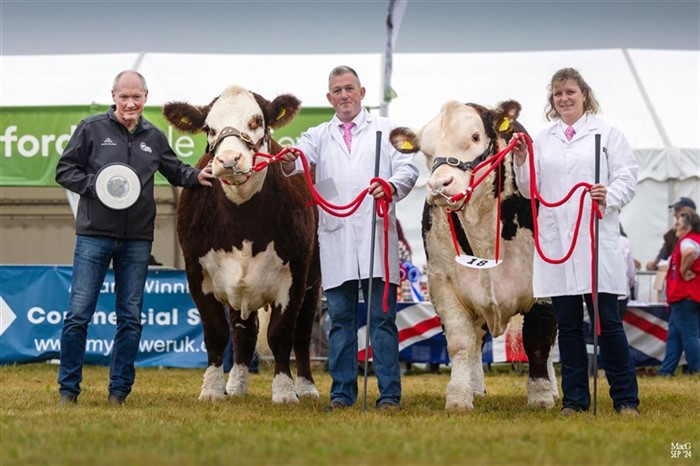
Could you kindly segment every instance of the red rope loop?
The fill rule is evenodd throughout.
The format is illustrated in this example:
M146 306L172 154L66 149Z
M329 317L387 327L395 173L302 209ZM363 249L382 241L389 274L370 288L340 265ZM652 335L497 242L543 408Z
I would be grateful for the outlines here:
M451 213L463 210L470 201L473 193L477 186L482 183L489 174L498 168L497 191L496 235L495 240L495 261L498 262L500 254L500 222L501 200L502 189L501 182L501 175L502 163L507 154L511 151L517 141L513 141L509 146L478 164L470 173L470 183L468 188L462 192L453 196L448 199L449 204L453 205L462 199L466 198L464 203L460 208L456 209L449 207L446 209L454 247L457 255L460 254L454 223ZM486 171L475 181L475 174L487 165L490 165Z
M534 230L534 241L537 252L544 261L553 264L560 264L566 262L571 256L577 242L583 213L585 197L592 187L592 183L582 182L575 184L564 198L555 202L547 202L540 194L537 188L537 184L534 157L534 151L532 141L526 133L516 133L512 139L517 142L521 137L526 141L529 155L528 159L530 174L530 196ZM547 207L557 207L568 201L579 188L584 188L580 195L577 219L571 244L566 254L558 259L549 258L543 253L539 240L539 229L538 225L536 201ZM601 220L603 216L597 200L592 200L589 221L589 229L591 253L591 286L594 282L596 265L595 256L594 221L596 215ZM596 290L592 288L592 300L596 303L597 295ZM596 319L598 324L596 331L600 336L600 320Z
M295 148L286 148L277 154L273 155L257 152L253 157L262 157L268 159L254 165L253 170L260 171L272 163L280 161L284 155L291 152L301 159L305 179L313 199L310 205L315 204L331 215L338 217L348 217L357 211L369 192L369 187L361 191L350 203L343 205L334 204L324 199L316 189L312 180L308 161L303 151ZM391 185L385 180L379 177L375 177L370 180L370 184L376 181L380 183L384 192L384 196L376 199L376 215L383 219L384 263L385 284L383 298L383 305L384 313L388 312L388 301L390 282L390 272L388 256L389 246L388 234L389 230L389 205L392 201Z
M523 133L516 133L512 139L516 142L523 137L527 144L529 156L528 158L530 173L530 186L531 206L534 223L534 238L537 251L541 258L546 262L554 264L560 264L566 262L571 256L577 242L583 213L583 206L586 194L590 192L591 183L581 182L574 185L564 198L555 202L549 202L542 197L537 188L537 183L534 160L534 152L532 141L529 136ZM574 233L571 244L566 254L562 257L558 259L549 258L543 252L539 240L539 228L537 218L537 213L536 200L546 207L556 207L560 206L569 200L579 188L584 188L580 195L579 202L579 206ZM599 219L603 217L597 201L592 200L590 219L591 233L593 223L594 215L597 215ZM592 232L590 237L593 238ZM510 146L514 146L513 142Z

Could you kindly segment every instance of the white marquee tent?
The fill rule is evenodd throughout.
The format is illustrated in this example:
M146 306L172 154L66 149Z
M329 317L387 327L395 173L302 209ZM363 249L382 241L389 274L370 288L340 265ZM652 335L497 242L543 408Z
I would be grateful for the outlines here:
M547 124L543 116L547 84L553 72L567 65L579 69L594 90L602 107L602 116L620 126L627 136L640 162L639 185L635 199L622 212L622 222L631 240L635 256L643 262L655 256L663 233L672 224L668 206L682 195L700 202L700 51L610 49L569 51L436 54L394 54L392 85L398 95L389 106L389 117L401 125L420 126L436 114L444 101L451 99L494 105L502 100L516 99L524 106L520 120L534 135ZM140 70L149 81L149 105L159 105L172 100L187 100L196 104L206 104L223 88L232 83L241 84L269 98L286 91L297 95L308 108L328 106L325 95L327 74L334 65L348 64L358 71L367 90L365 104L374 108L380 105L382 65L382 54L316 55L255 55L129 53L100 55L0 56L1 73L0 106L41 106L110 103L111 79L121 70L131 68ZM415 252L414 262L424 263L419 233L422 190L416 188L408 200L399 204L399 214Z

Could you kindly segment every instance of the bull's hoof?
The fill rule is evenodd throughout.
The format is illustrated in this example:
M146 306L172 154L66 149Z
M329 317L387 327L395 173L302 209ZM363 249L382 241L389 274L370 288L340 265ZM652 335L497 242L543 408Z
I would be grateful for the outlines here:
M528 403L528 407L536 409L551 409L553 408L555 404L553 400L530 400L529 398Z
M547 379L528 379L527 388L528 406L532 408L541 409L550 409L554 407L555 403L552 393L551 382Z
M473 396L471 387L464 385L459 385L451 381L448 384L446 390L446 400L445 409L449 411L469 411L473 409Z
M226 392L228 396L243 396L248 394L248 368L242 364L235 364L230 371L228 382L226 386Z
M456 400L447 400L445 406L445 411L460 412L465 412L472 411L474 407L472 403L468 403L460 402Z
M295 389L294 382L288 374L279 373L273 378L272 387L272 402L276 404L295 404L299 403L299 397L298 399Z
M296 394L273 394L272 399L273 404L286 404L284 405L299 404L299 399Z
M219 392L214 390L203 389L200 393L198 400L201 401L220 401L225 399L225 395L223 392Z
M299 398L306 397L318 399L320 397L319 393L317 389L313 383L307 379L303 377L297 377L295 385L295 392Z
M211 365L206 369L203 380L202 387L199 397L199 401L216 401L225 399L225 389L223 367Z

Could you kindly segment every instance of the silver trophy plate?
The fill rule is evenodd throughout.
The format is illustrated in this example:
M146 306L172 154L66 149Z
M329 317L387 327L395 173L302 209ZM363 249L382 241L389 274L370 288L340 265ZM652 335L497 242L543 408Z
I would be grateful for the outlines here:
M107 207L116 210L123 210L128 208L135 204L140 195L141 187L140 179L136 173L130 166L120 163L114 163L104 167L97 173L96 182L96 190L97 196L101 203Z

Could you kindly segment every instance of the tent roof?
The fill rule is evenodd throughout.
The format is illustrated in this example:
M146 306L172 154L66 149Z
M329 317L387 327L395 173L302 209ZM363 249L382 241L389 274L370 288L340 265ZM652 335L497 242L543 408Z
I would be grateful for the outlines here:
M547 124L544 114L548 83L553 73L560 68L571 66L578 69L592 88L602 108L601 115L619 125L635 148L656 148L665 146L660 130L654 122L652 112L657 112L663 129L667 132L672 146L700 149L698 83L700 79L698 71L700 51L629 50L629 63L623 49L595 50L500 53L443 54L397 54L394 59L393 86L399 96L390 106L391 117L403 121L399 116L423 125L430 117L418 115L415 109L430 109L430 116L437 113L442 102L451 99L494 105L503 100L516 99L524 107L519 120L535 135ZM642 91L634 76L634 67L650 100L650 107L646 104Z
M602 107L602 115L619 125L635 148L665 148L669 145L681 148L700 149L699 51L606 49L569 51L431 54L394 54L392 84L398 95L389 106L390 117L398 123L410 126L422 125L438 112L443 102L450 99L494 105L503 100L516 99L523 105L521 121L534 135L547 124L543 115L547 84L553 72L565 66L575 66L591 85ZM241 84L269 98L285 92L293 93L308 107L328 107L325 94L327 74L337 64L349 64L357 70L367 91L364 103L372 107L380 105L382 65L382 54L261 55L127 53L96 55L1 56L2 78L0 97L2 106L77 105L96 103L109 103L112 78L123 69L136 68L146 76L150 87L149 105L159 105L172 100L186 100L195 104L206 104L222 89L232 83Z

